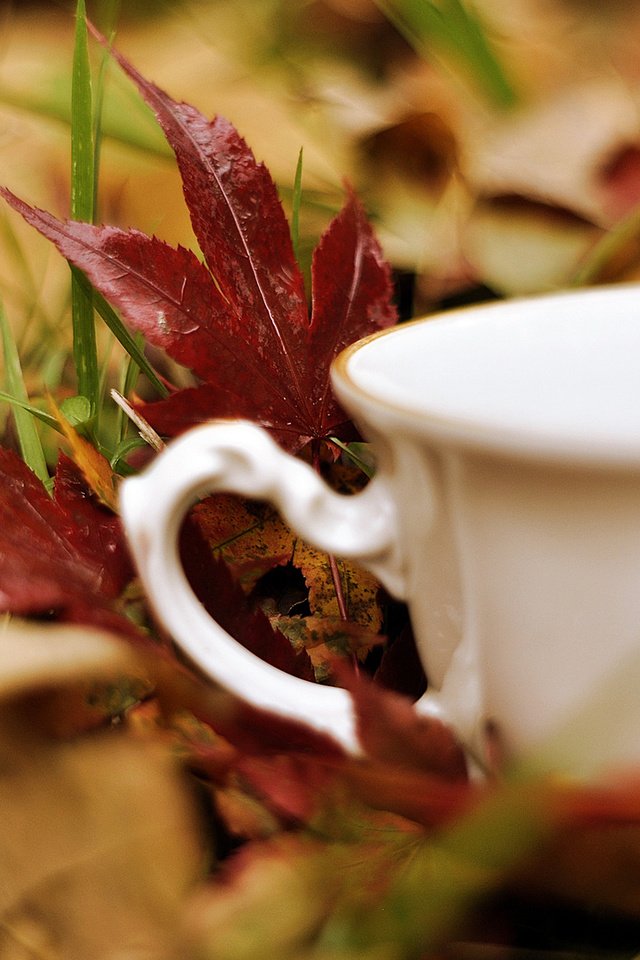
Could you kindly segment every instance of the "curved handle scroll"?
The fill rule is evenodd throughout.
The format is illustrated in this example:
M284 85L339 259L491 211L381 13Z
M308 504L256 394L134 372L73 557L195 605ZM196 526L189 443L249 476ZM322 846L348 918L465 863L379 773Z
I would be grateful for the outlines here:
M308 465L283 452L262 429L248 422L218 422L200 426L173 441L143 474L123 481L120 496L121 513L137 568L155 613L185 653L209 676L254 705L303 722L339 741L350 752L359 752L350 694L341 689L321 686L283 673L253 655L215 623L196 599L186 579L178 555L178 534L186 511L200 497L211 492L234 492L250 498L270 501L298 534L320 549L347 559L355 559L376 575L395 595L402 596L402 564L398 543L394 504L385 482L378 476L359 494L345 497L332 491Z

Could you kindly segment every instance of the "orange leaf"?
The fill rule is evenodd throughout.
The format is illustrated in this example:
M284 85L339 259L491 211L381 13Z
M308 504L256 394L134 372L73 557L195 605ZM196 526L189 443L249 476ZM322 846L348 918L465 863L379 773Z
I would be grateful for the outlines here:
M275 567L285 564L290 560L294 549L295 538L272 507L264 503L248 501L234 495L217 495L208 498L195 507L194 513L200 528L212 550L220 555L246 592L250 592L260 578Z
M81 471L87 483L100 502L115 512L118 512L118 505L116 483L116 477L107 459L86 439L80 435L68 421L50 396L49 402L52 413L55 417L69 445L72 458Z

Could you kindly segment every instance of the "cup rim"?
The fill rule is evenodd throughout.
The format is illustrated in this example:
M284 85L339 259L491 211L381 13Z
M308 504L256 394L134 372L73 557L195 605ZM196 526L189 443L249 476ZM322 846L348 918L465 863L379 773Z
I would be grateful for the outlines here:
M557 291L466 305L416 318L375 332L344 348L333 362L331 373L333 385L338 398L354 415L357 424L362 416L364 435L378 432L376 425L433 441L440 447L456 448L497 456L570 466L589 466L597 469L636 470L640 467L640 435L634 443L618 438L596 440L524 431L504 426L488 425L478 418L418 410L406 402L381 397L354 380L349 368L353 357L373 342L400 335L414 327L432 324L453 323L474 313L512 311L519 304L552 303L562 300L580 301L585 298L636 295L640 304L640 283L622 283Z

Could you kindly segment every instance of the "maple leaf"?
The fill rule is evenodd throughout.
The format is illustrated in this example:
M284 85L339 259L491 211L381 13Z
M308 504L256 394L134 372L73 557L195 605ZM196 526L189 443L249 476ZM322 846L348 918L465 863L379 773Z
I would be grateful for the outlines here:
M40 481L16 454L0 447L0 610L21 615L38 615L54 613L68 620L106 626L130 637L141 636L134 626L117 608L116 600L134 573L119 518L90 498L80 472L70 460L62 455L57 469L54 497L50 497Z
M97 289L118 308L129 325L196 375L198 386L174 392L168 399L139 405L142 413L155 429L171 437L197 423L219 417L242 417L261 423L289 450L298 450L308 442L342 434L349 420L330 391L329 368L336 354L349 343L397 321L391 298L390 271L360 203L352 192L316 247L312 265L312 312L309 318L302 275L296 261L286 218L273 180L231 123L219 116L209 121L189 104L179 103L146 79L118 53L113 54L154 112L176 156L182 178L184 194L204 262L182 247L176 248L138 231L62 220L29 205L4 188L0 193L26 220L55 244L63 256L86 274Z
M182 528L180 550L184 570L194 592L207 611L222 627L234 636L248 649L274 666L306 680L313 680L313 670L305 650L297 653L286 638L277 629L273 629L261 609L250 609L241 587L235 582L226 564L214 556L195 519L189 517Z

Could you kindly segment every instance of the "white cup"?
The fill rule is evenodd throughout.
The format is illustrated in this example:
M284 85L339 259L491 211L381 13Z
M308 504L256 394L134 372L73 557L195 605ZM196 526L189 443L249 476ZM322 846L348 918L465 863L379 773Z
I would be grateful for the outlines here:
M497 731L507 756L527 758L607 688L604 712L616 718L596 744L580 749L580 729L570 748L547 762L580 772L586 751L590 767L640 764L640 287L620 286L477 306L402 325L349 347L332 368L335 392L374 448L377 474L362 493L347 498L330 491L309 466L282 452L261 429L243 422L219 422L198 427L172 442L143 474L122 483L121 510L142 581L158 617L189 657L215 680L256 705L305 722L336 737L350 752L359 750L351 701L347 692L293 678L255 658L211 620L192 593L178 560L177 539L183 515L196 498L215 490L273 501L296 533L327 552L355 560L378 576L392 594L407 601L430 687L415 709L438 715L452 725L473 755L481 752L487 724Z

